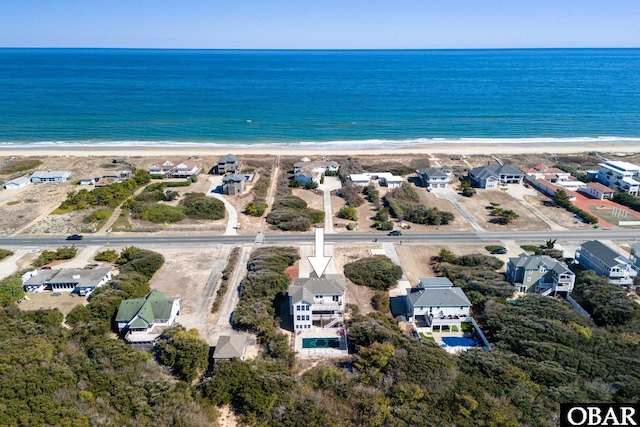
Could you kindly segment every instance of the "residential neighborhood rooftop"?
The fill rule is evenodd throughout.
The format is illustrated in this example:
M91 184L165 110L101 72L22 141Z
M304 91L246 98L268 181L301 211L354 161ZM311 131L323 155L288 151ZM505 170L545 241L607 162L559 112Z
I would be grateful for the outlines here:
M246 339L244 335L221 335L219 338L213 354L213 359L231 359L235 357L243 359L245 351Z
M630 263L630 261L624 256L613 249L607 245L598 240L593 240L581 244L580 246L594 256L610 267L615 267L622 262Z
M342 294L346 288L346 283L343 277L337 274L328 274L321 277L297 278L294 280L294 284L289 287L288 292L294 303L301 301L313 302L314 295L329 295Z

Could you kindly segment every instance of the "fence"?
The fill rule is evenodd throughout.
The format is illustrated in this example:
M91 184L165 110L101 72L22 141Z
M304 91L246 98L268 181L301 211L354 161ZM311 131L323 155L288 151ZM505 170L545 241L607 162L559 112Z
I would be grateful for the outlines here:
M635 226L640 225L640 221L619 221L618 224L620 226Z
M567 294L567 299L576 310L579 313L585 317L591 319L591 317L587 311L583 308L572 298L570 294Z

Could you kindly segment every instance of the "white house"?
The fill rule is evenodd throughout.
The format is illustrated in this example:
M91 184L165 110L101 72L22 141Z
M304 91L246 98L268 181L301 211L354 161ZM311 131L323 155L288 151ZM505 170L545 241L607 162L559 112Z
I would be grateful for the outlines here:
M614 190L601 183L597 182L589 182L586 187L581 189L580 191L594 198L599 200L608 199L612 198L616 190Z
M632 264L632 267L637 271L635 272L640 272L640 243L635 243L631 245L631 253L630 258L629 258Z
M35 183L50 182L64 182L69 179L72 175L70 171L35 171L31 177L31 182Z
M88 296L97 288L102 286L111 280L111 268L105 267L90 269L66 269L34 270L29 272L22 276L24 290L28 293L34 293L41 292L47 289L56 292L69 292L84 296Z
M429 167L427 168L420 169L416 171L416 172L421 182L423 187L430 189L439 188L447 188L447 187L451 180L452 172L448 171L438 168Z
M600 276L608 277L612 283L624 285L629 285L633 283L633 278L637 276L637 271L633 268L630 260L612 248L597 240L592 240L582 244L577 248L575 258L583 267L594 271Z
M116 321L120 334L123 335L126 341L133 344L153 344L160 336L165 328L175 325L176 317L180 312L181 308L181 298L169 299L157 289L153 289L145 298L140 298L127 300L123 300L116 315Z
M546 296L552 294L563 293L568 294L573 290L575 282L575 274L564 264L546 255L539 255L529 256L522 254L518 257L510 258L507 266L506 277L509 282L515 286L519 292L528 293L538 293Z
M196 175L200 172L202 168L199 162L190 160L178 161L167 160L161 165L152 165L148 170L151 175L163 175L169 178L187 178L191 176Z
M435 326L439 331L444 326L455 326L461 329L461 323L468 321L471 304L461 288L455 287L449 279L442 277L434 278L421 278L417 287L409 289L406 297L407 315L407 320L412 323L419 333L431 333Z
M289 304L293 322L294 331L308 330L314 328L332 328L342 323L344 319L346 282L341 275L331 274L326 274L318 278L313 272L311 278L296 278L293 284L288 289Z
M94 178L83 178L79 180L79 185L92 185L96 182Z
M566 172L558 168L548 167L542 163L531 168L525 168L522 170L526 175L526 179L531 182L542 180L563 188L570 191L575 191L584 188L588 185L574 177L568 172Z
M4 184L4 188L8 190L17 190L23 188L27 187L26 186L31 184L31 182L29 176L24 176L17 178Z
M401 187L403 183L403 178L400 176L396 176L391 173L385 172L381 172L379 173L373 173L351 174L347 176L347 179L356 185L363 186L369 185L372 181L377 183L382 186L393 188Z
M598 172L597 177L599 182L613 189L633 195L638 195L640 188L640 166L631 163L620 161L608 161L605 163L600 163L598 166Z

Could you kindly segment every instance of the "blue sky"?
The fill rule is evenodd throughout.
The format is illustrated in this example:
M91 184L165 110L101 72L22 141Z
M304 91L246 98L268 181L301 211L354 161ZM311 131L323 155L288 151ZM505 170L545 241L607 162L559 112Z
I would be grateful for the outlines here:
M103 0L1 0L0 5L0 47L143 47L166 48L344 48L471 48L550 47L640 47L640 0L386 0Z

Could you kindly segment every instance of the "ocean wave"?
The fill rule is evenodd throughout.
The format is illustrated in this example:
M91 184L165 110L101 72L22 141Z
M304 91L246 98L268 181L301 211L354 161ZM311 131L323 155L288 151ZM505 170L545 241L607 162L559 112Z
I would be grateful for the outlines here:
M562 146L569 145L573 146L586 145L625 145L640 144L640 137L597 136L599 137L570 137L552 138L542 137L520 138L422 138L393 140L389 139L345 140L317 141L277 142L254 142L186 141L150 141L128 140L113 141L97 140L69 141L42 141L20 142L12 141L0 142L0 149L32 149L57 147L62 148L86 148L137 147L160 148L172 147L197 148L226 148L230 149L251 148L312 149L320 150L329 149L370 149L409 148L436 145L495 145L499 144L522 145L555 145Z

